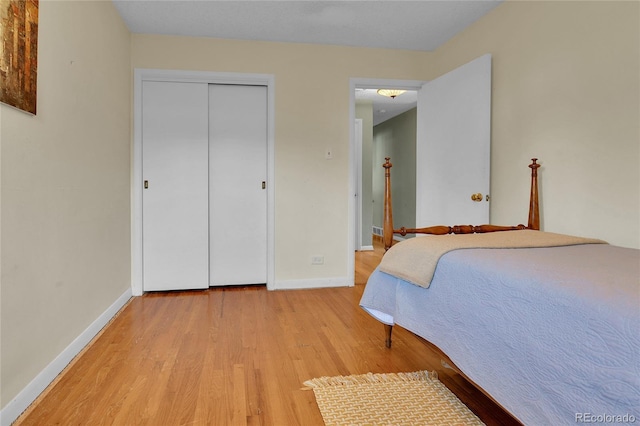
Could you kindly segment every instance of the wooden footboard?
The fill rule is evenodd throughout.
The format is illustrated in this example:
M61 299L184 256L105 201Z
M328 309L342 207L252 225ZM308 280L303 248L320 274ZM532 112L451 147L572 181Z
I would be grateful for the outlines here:
M537 170L540 166L537 162L537 158L532 158L532 163L528 166L531 170L530 200L529 204L528 225L526 226L522 224L511 226L503 226L486 224L484 225L458 225L450 226L442 225L419 228L408 228L402 227L398 229L394 229L393 222L390 170L392 166L390 161L390 157L385 157L386 162L383 165L385 172L384 207L383 226L383 240L385 252L393 245L393 234L399 234L403 236L409 233L420 234L445 235L448 234L464 234L481 233L527 229L540 230L539 215L538 184ZM385 325L385 344L387 348L391 347L392 325Z
M389 157L385 157L386 162L383 165L385 172L384 207L383 224L383 239L385 251L389 249L393 243L393 234L399 234L403 236L407 234L431 234L435 235L458 234L466 234L527 229L539 230L539 210L538 193L537 170L540 166L537 162L537 158L532 158L532 163L528 166L531 170L531 179L530 198L528 220L528 226L522 224L511 226L503 226L486 224L482 225L458 225L450 226L442 225L419 228L408 228L402 227L394 230L392 208L391 181L390 172L392 165Z

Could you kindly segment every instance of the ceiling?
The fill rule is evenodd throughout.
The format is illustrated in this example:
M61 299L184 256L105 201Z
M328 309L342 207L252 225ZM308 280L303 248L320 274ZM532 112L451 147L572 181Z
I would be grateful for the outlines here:
M303 43L423 51L434 50L475 21L500 4L502 0L359 0L318 1L314 0L233 0L112 0L115 6L131 32L136 33L209 37L229 39ZM374 112L384 109L387 113L378 117L397 115L400 105L404 105L405 111L416 105L407 106L405 101L413 95L408 92L394 99L385 98L369 90L356 92L356 100L365 96L374 101Z
M131 32L138 33L212 37L230 39L274 41L427 51L434 50L449 39L498 5L501 1L489 0L417 0L412 1L392 0L339 1L291 0L270 1L266 0L240 0L232 1L210 0L112 0Z
M355 94L356 101L371 101L373 106L373 126L377 125L387 120L403 113L417 106L417 91L407 91L394 98L385 97L377 93L377 89L358 89L357 87Z

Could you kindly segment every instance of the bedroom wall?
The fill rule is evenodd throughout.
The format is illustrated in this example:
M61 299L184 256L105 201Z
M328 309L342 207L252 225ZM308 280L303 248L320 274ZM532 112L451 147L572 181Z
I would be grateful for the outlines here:
M63 2L41 1L39 13L38 107L36 117L4 105L0 106L1 168L1 281L0 404L3 408L81 333L118 298L130 289L130 182L131 98L130 35L111 2Z
M527 165L532 157L540 157L541 213L543 230L601 238L613 244L640 248L640 177L639 173L640 147L639 107L640 87L640 3L611 1L595 2L524 2L504 3L437 50L435 62L439 75L485 53L493 54L491 223L505 224L526 221L529 182Z
M350 130L349 114L350 102L349 78L380 78L418 80L430 78L431 53L380 49L368 49L321 45L263 42L133 34L132 39L132 67L227 72L272 74L275 79L275 288L302 285L309 280L315 284L326 279L335 279L340 282L354 279L347 276L348 247L348 201L351 196L348 189ZM310 265L313 255L324 255L324 265ZM333 159L327 161L323 155L326 148L333 149Z
M384 195L384 172L382 166L385 162L385 157L390 157L392 165L392 198L394 223L407 227L415 227L416 219L416 144L417 108L412 109L374 127L374 166L373 185L373 221L375 226L382 227L383 219Z

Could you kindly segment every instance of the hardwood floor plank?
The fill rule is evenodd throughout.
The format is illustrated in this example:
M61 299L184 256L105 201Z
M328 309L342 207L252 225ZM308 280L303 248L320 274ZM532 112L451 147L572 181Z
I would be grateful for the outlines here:
M188 425L323 425L312 390L304 389L303 381L322 376L426 370L437 370L441 380L488 424L515 424L513 419L458 375L440 366L440 356L430 344L398 326L394 331L393 349L385 348L383 326L358 306L367 278L380 261L383 251L378 243L374 251L356 253L356 287L277 291L270 292L263 286L222 287L207 290L151 293L132 299L92 343L18 420L15 425Z

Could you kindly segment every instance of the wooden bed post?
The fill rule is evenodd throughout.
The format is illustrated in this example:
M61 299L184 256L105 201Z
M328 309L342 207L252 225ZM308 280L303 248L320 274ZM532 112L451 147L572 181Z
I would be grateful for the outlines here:
M385 181L384 204L383 231L383 240L385 252L393 245L393 236L394 232L393 228L392 207L391 191L390 170L391 166L390 157L386 157L383 166L385 170Z
M391 348L392 343L392 339L391 339L393 327L394 326L390 325L384 324L385 334L385 345L387 348Z
M539 208L538 193L538 185L537 170L540 166L537 162L537 158L532 158L532 163L527 167L531 168L531 178L530 201L528 221L528 228L534 230L539 230L540 228Z

